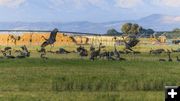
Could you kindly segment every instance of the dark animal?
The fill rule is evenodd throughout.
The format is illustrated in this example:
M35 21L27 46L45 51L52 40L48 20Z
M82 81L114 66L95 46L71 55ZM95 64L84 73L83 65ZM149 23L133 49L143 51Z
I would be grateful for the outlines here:
M124 39L125 47L125 49L128 50L133 51L132 48L136 46L140 41L134 37L135 38L131 38L127 43Z
M81 50L79 53L79 54L81 57L85 57L88 56L88 52L85 48L85 50Z
M153 54L157 55L162 53L166 51L163 49L159 49L153 50L151 49L149 53L152 54Z
M8 55L7 54L3 52L3 56L8 59L14 59L15 57L16 56Z
M4 50L5 51L11 50L13 48L9 47L5 47Z
M83 47L81 46L77 48L77 51L81 57L85 57L88 56L88 51Z
M26 46L25 45L21 47L22 50L15 51L20 53L20 55L16 56L16 58L20 58L20 59L28 57L30 57L30 53Z
M90 58L90 60L93 60L99 56L100 56L101 48L102 43L100 43L99 46L98 50L91 51Z
M58 32L58 29L56 28L50 33L50 37L47 39L43 38L45 39L45 43L44 41L41 46L43 48L47 46L48 45L52 45L55 41L56 43L56 36Z
M72 53L68 51L63 48L60 48L59 51L56 51L57 54L65 54Z
M167 53L168 55L168 61L171 62L173 61L171 57L171 53L168 49Z
M85 50L85 48L80 45L76 50L78 51L76 52L79 52L83 50Z
M25 56L26 57L30 57L30 53L26 46L25 45L21 47L22 49L21 55Z

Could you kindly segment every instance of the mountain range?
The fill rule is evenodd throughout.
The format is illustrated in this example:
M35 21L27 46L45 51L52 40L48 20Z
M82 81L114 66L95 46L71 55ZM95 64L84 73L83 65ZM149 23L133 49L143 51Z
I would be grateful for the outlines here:
M0 22L0 30L52 30L53 28L57 28L63 31L78 32L96 33L99 34L105 34L108 29L114 28L119 31L120 31L120 28L123 24L128 22L132 23L136 23L138 24L144 28L148 29L152 29L156 31L170 31L174 29L175 28L180 28L180 16L173 16L157 14L155 14L136 20L131 20L119 21L115 21L99 23L95 23L86 21L76 22Z

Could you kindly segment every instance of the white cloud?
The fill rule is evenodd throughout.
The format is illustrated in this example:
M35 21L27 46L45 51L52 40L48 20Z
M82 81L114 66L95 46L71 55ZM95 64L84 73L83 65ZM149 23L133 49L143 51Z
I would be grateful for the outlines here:
M11 7L17 7L26 1L27 0L0 0L0 6Z
M102 9L104 9L108 8L109 5L107 0L50 0L53 5L52 4L51 8L58 7L69 8L67 7L78 9L76 8L81 8L79 9L84 8L89 6L93 6L98 7Z
M156 5L156 6L160 6L173 7L180 7L180 0L152 0L148 2L151 2L149 3Z
M136 7L143 4L143 0L115 0L116 4L116 6L123 8L131 8Z
M155 5L159 7L180 7L180 0L115 0L116 4L116 6L123 8L132 8L143 5L148 4Z

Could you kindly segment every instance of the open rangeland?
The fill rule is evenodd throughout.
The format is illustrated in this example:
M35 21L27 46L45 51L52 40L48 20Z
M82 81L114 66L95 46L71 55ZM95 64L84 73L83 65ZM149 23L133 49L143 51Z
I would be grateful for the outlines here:
M65 55L47 54L48 60L43 60L39 58L39 54L33 50L31 57L26 59L0 59L0 101L164 101L164 86L169 85L180 85L180 63L176 61L175 55L176 57L180 53L176 53L172 55L174 62L159 62L158 59L163 58L167 59L166 54L156 55L149 55L149 53L144 53L136 55L128 54L130 55L123 55L123 57L127 58L127 61L117 61L99 60L91 61L87 58L80 58L76 53L72 53Z

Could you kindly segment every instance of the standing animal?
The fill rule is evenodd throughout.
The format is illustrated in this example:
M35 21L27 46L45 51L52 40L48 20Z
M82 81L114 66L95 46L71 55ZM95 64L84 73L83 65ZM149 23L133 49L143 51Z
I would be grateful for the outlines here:
M171 57L171 53L168 49L167 51L168 57L168 61L171 62L173 61Z
M99 56L100 56L101 49L102 43L100 43L99 46L98 50L91 51L90 58L90 60L93 60Z
M85 57L88 56L88 52L85 48L83 51L82 49L79 53L79 54L81 57Z
M88 51L83 47L81 46L77 48L77 51L81 57L85 57L88 56Z
M30 57L30 53L26 46L25 45L21 47L22 51L20 50L19 49L20 55L16 56L16 58L20 58L20 59L28 57Z

